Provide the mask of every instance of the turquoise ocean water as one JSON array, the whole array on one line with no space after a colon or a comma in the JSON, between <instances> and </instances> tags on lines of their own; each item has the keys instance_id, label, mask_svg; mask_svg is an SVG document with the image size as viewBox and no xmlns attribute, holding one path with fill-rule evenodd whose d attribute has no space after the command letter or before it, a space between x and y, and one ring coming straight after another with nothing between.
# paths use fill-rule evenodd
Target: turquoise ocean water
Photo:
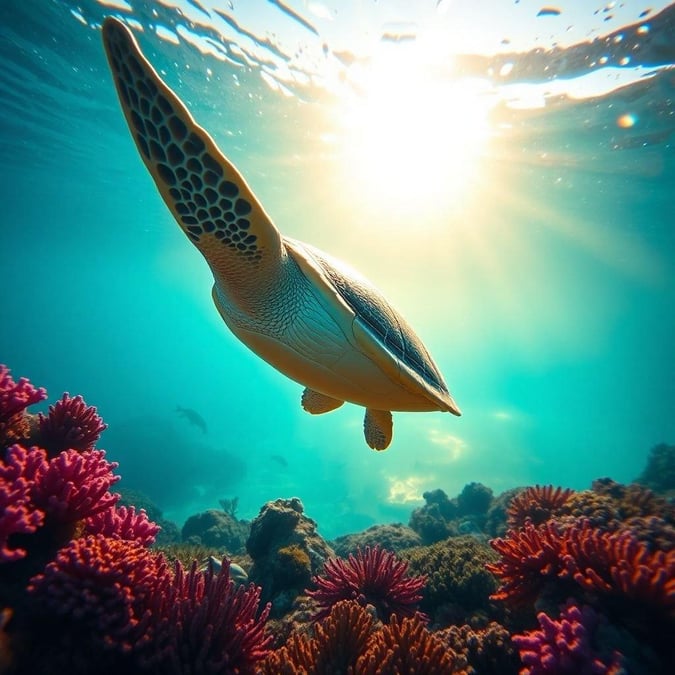
<instances>
[{"instance_id":1,"label":"turquoise ocean water","mask_svg":"<svg viewBox=\"0 0 675 675\"><path fill-rule=\"evenodd\" d=\"M499 491L522 484L549 483L580 489L602 475L626 483L640 474L652 445L675 442L675 8L666 4L565 2L554 7L532 2L263 2L3 0L0 4L0 190L1 204L0 362L48 390L52 403L65 391L83 394L110 425L99 443L119 463L124 485L145 491L179 526L191 513L218 506L219 499L239 497L239 517L250 518L270 498L298 496L326 539L382 522L405 521L426 490L441 488L451 496L473 480ZM393 443L385 453L372 452L362 440L362 409L349 405L322 417L309 417L300 407L301 388L261 361L231 335L212 304L210 270L171 218L135 150L118 103L101 45L100 23L110 13L130 24L148 58L243 174L281 231L346 261L375 283L424 338L464 415L395 413ZM178 405L196 410L208 424L206 434L175 413Z\"/></svg>"}]
</instances>

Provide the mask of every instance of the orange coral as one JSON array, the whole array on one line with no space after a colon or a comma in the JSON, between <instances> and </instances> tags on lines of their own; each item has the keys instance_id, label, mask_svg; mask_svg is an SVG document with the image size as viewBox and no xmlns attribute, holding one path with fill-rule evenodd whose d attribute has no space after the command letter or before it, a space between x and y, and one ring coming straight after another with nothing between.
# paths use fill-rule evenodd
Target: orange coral
<instances>
[{"instance_id":1,"label":"orange coral","mask_svg":"<svg viewBox=\"0 0 675 675\"><path fill-rule=\"evenodd\" d=\"M441 639L428 630L418 616L399 619L393 614L389 623L371 637L367 652L358 660L356 672L360 675L389 675L393 673L415 673L415 675L437 675L441 673L448 674L466 675L467 671L462 667L463 659L458 659L456 653L447 647Z\"/></svg>"}]
</instances>

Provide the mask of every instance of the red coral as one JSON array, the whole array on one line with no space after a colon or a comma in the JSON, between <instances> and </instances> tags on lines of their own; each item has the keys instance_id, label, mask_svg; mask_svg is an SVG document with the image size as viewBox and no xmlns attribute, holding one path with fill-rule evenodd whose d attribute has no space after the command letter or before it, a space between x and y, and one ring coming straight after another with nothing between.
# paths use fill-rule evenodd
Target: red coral
<instances>
[{"instance_id":1,"label":"red coral","mask_svg":"<svg viewBox=\"0 0 675 675\"><path fill-rule=\"evenodd\" d=\"M616 651L604 652L599 649L595 638L596 628L606 620L590 607L585 606L581 609L573 603L569 603L560 616L560 620L554 620L542 612L537 615L541 630L530 631L522 635L514 635L512 639L519 650L522 662L526 667L520 671L521 675L617 675L625 672L623 655Z\"/></svg>"},{"instance_id":2,"label":"red coral","mask_svg":"<svg viewBox=\"0 0 675 675\"><path fill-rule=\"evenodd\" d=\"M27 437L29 431L25 416L25 408L46 398L46 390L42 388L37 388L32 385L27 378L20 378L17 383L11 378L9 369L4 365L0 364L0 445L7 445Z\"/></svg>"},{"instance_id":3,"label":"red coral","mask_svg":"<svg viewBox=\"0 0 675 675\"><path fill-rule=\"evenodd\" d=\"M121 478L112 474L113 470L118 466L116 462L109 463L105 459L105 451L95 450L80 453L75 450L67 450L50 460L47 468L36 481L32 491L32 499L36 506L44 510L48 516L62 523L74 522L110 508L119 499L119 495L108 493L109 488Z\"/></svg>"},{"instance_id":4,"label":"red coral","mask_svg":"<svg viewBox=\"0 0 675 675\"><path fill-rule=\"evenodd\" d=\"M554 514L574 493L572 489L555 488L551 485L543 486L537 485L523 490L512 499L507 509L507 527L512 528L521 527L529 520L536 526L550 519Z\"/></svg>"},{"instance_id":5,"label":"red coral","mask_svg":"<svg viewBox=\"0 0 675 675\"><path fill-rule=\"evenodd\" d=\"M486 566L501 582L501 587L490 598L517 602L534 601L547 581L572 580L586 591L617 595L660 608L675 616L675 550L663 551L651 551L648 543L638 540L628 528L609 533L592 527L588 521L582 521L563 529L552 520L536 527L529 523L519 530L509 530L506 538L493 540L489 543L501 556L499 561Z\"/></svg>"},{"instance_id":6,"label":"red coral","mask_svg":"<svg viewBox=\"0 0 675 675\"><path fill-rule=\"evenodd\" d=\"M165 559L134 542L111 539L98 534L74 540L58 551L53 561L49 563L43 572L32 578L28 590L41 601L41 607L77 623L90 632L92 639L124 652L138 649L152 637L149 613L153 600L169 584L170 578Z\"/></svg>"},{"instance_id":7,"label":"red coral","mask_svg":"<svg viewBox=\"0 0 675 675\"><path fill-rule=\"evenodd\" d=\"M662 608L675 617L675 549L651 551L648 544L636 538L630 530L624 529L614 533L604 532L593 528L585 521L580 527L572 528L565 533L563 560L566 574L571 577L584 589L623 596L651 606Z\"/></svg>"},{"instance_id":8,"label":"red coral","mask_svg":"<svg viewBox=\"0 0 675 675\"><path fill-rule=\"evenodd\" d=\"M37 448L27 449L20 445L13 445L6 451L4 463L0 463L0 563L18 560L27 554L24 548L9 548L9 538L14 534L29 534L34 532L43 524L44 512L34 506L31 500L31 489L38 474L46 470L47 464L45 451Z\"/></svg>"},{"instance_id":9,"label":"red coral","mask_svg":"<svg viewBox=\"0 0 675 675\"><path fill-rule=\"evenodd\" d=\"M66 449L75 449L79 451L92 450L99 438L101 433L107 426L98 414L95 407L86 405L82 396L70 397L68 393L64 393L62 398L49 408L49 412L47 416L40 413L38 419L40 438L40 444L48 450L49 455L53 456Z\"/></svg>"},{"instance_id":10,"label":"red coral","mask_svg":"<svg viewBox=\"0 0 675 675\"><path fill-rule=\"evenodd\" d=\"M415 614L418 602L422 599L421 591L426 582L426 576L411 577L407 575L408 563L400 559L393 553L377 547L366 547L364 551L358 550L356 556L350 554L347 560L337 558L328 560L325 564L324 571L325 576L314 576L313 583L318 587L314 590L308 591L308 595L318 602L319 610L314 618L321 619L328 615L332 606L340 600L355 600L363 606L370 604L375 607L378 617L387 622L393 613L400 616L411 616Z\"/></svg>"},{"instance_id":11,"label":"red coral","mask_svg":"<svg viewBox=\"0 0 675 675\"><path fill-rule=\"evenodd\" d=\"M501 555L500 560L495 563L488 563L485 567L501 581L501 585L497 592L491 595L491 599L508 600L518 603L534 601L546 580L557 577L563 569L561 527L553 521L549 521L537 527L528 521L522 529L510 530L505 538L498 538L490 541L491 547Z\"/></svg>"},{"instance_id":12,"label":"red coral","mask_svg":"<svg viewBox=\"0 0 675 675\"><path fill-rule=\"evenodd\" d=\"M144 546L148 546L154 543L156 536L162 528L150 520L143 508L138 513L133 506L127 507L123 506L119 507L114 506L88 517L85 521L85 534L101 534L107 537L129 541L135 541Z\"/></svg>"},{"instance_id":13,"label":"red coral","mask_svg":"<svg viewBox=\"0 0 675 675\"><path fill-rule=\"evenodd\" d=\"M270 610L269 603L259 613L260 588L251 584L247 587L235 585L229 576L229 561L225 560L217 574L210 569L204 572L198 570L196 561L187 574L179 561L176 562L173 582L161 598L161 605L156 608L154 620L163 636L157 642L156 648L161 649L161 672L170 675L179 675L195 673L217 673L221 675L240 675L253 672L254 665L267 656L272 637L265 635L265 623Z\"/></svg>"}]
</instances>

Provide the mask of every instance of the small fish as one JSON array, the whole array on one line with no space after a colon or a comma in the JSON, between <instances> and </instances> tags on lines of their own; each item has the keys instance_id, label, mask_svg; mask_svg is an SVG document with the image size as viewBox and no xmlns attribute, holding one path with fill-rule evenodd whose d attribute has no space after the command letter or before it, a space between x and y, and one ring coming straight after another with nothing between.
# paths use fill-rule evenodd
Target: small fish
<instances>
[{"instance_id":1,"label":"small fish","mask_svg":"<svg viewBox=\"0 0 675 675\"><path fill-rule=\"evenodd\" d=\"M178 405L175 412L186 419L189 423L201 429L203 433L207 433L207 426L205 421L201 415L194 410L189 408L184 408Z\"/></svg>"},{"instance_id":2,"label":"small fish","mask_svg":"<svg viewBox=\"0 0 675 675\"><path fill-rule=\"evenodd\" d=\"M286 468L288 467L288 463L286 459L282 456L276 454L271 456L271 459L275 461L281 465L282 467Z\"/></svg>"}]
</instances>

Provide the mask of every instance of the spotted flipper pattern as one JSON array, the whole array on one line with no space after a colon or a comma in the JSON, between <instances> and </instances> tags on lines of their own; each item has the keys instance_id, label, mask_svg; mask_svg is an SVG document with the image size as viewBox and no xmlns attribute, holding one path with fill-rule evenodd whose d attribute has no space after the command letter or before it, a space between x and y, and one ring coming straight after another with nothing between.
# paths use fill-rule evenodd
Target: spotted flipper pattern
<instances>
[{"instance_id":1,"label":"spotted flipper pattern","mask_svg":"<svg viewBox=\"0 0 675 675\"><path fill-rule=\"evenodd\" d=\"M131 31L119 20L107 17L103 26L103 40L121 104L131 132L143 160L154 179L161 194L181 228L202 253L216 275L237 276L238 287L243 288L244 267L260 267L267 259L280 257L282 246L280 234L238 171L226 158L206 131L198 126L183 103L163 81L142 53Z\"/></svg>"},{"instance_id":2,"label":"spotted flipper pattern","mask_svg":"<svg viewBox=\"0 0 675 675\"><path fill-rule=\"evenodd\" d=\"M391 442L393 434L393 423L391 411L376 410L367 408L364 419L364 434L366 442L372 449L380 451L386 449Z\"/></svg>"},{"instance_id":3,"label":"spotted flipper pattern","mask_svg":"<svg viewBox=\"0 0 675 675\"><path fill-rule=\"evenodd\" d=\"M303 392L301 401L303 409L311 414L323 414L334 410L340 407L344 402L311 389L307 387Z\"/></svg>"}]
</instances>

